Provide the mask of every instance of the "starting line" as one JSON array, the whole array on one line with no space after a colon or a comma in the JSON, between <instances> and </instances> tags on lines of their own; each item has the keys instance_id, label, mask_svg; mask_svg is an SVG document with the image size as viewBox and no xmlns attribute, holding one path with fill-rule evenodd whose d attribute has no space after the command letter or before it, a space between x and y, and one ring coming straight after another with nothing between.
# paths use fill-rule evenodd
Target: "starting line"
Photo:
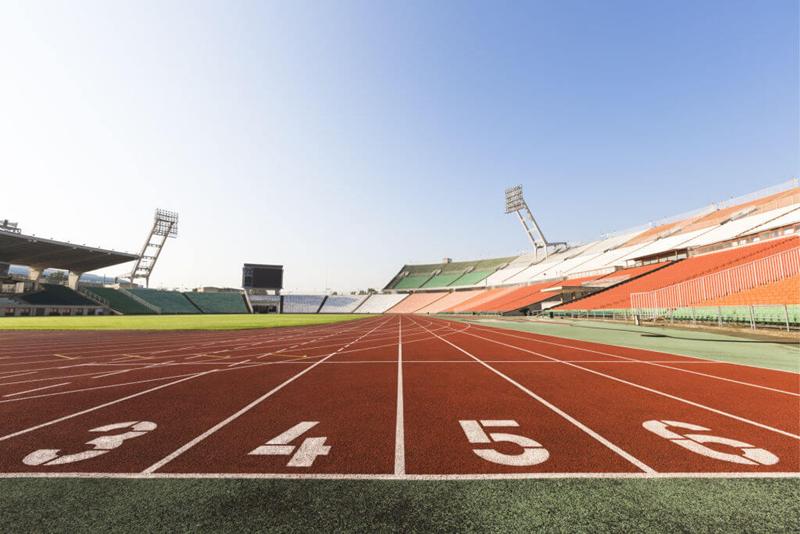
<instances>
[{"instance_id":1,"label":"starting line","mask_svg":"<svg viewBox=\"0 0 800 534\"><path fill-rule=\"evenodd\" d=\"M573 473L507 473L485 474L325 474L306 473L302 474L288 473L110 473L62 472L54 473L32 472L0 473L0 479L51 478L110 479L271 479L312 480L365 480L408 481L459 481L563 479L745 479L783 479L800 478L800 473L794 472L702 472L648 473L581 472Z\"/></svg>"}]
</instances>

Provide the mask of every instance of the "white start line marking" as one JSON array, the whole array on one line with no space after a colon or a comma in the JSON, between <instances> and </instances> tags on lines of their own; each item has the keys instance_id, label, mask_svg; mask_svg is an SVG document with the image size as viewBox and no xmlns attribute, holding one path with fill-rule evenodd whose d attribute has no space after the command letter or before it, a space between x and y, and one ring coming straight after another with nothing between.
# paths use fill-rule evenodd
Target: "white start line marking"
<instances>
[{"instance_id":1,"label":"white start line marking","mask_svg":"<svg viewBox=\"0 0 800 534\"><path fill-rule=\"evenodd\" d=\"M473 444L488 444L500 442L509 442L518 445L522 448L522 452L516 455L506 454L491 448L476 448L472 451L481 458L487 461L503 465L519 467L536 465L545 462L549 457L549 452L538 442L528 437L502 432L492 432L487 435L483 429L490 428L520 427L516 420L461 420L459 422L469 442Z\"/></svg>"},{"instance_id":2,"label":"white start line marking","mask_svg":"<svg viewBox=\"0 0 800 534\"><path fill-rule=\"evenodd\" d=\"M696 424L666 420L648 420L643 423L644 428L690 451L713 459L751 466L764 465L774 465L779 462L779 458L769 451L738 440L707 434L681 434L669 430L669 428L678 428L698 432L707 432L711 429ZM719 451L706 446L707 443L713 443L740 449L742 454L734 454Z\"/></svg>"},{"instance_id":3,"label":"white start line marking","mask_svg":"<svg viewBox=\"0 0 800 534\"><path fill-rule=\"evenodd\" d=\"M290 443L318 424L318 421L303 421L250 452L249 455L265 455L292 456L286 466L291 467L311 467L318 456L327 456L332 448L325 444L327 437L311 437L305 439L295 452L296 447Z\"/></svg>"}]
</instances>

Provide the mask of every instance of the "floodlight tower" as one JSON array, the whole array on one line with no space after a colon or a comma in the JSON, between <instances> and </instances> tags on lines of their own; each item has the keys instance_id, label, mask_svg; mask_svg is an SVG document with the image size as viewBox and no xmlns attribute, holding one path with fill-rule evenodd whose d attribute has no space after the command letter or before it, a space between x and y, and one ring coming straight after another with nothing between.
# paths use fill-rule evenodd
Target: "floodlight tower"
<instances>
[{"instance_id":1,"label":"floodlight tower","mask_svg":"<svg viewBox=\"0 0 800 534\"><path fill-rule=\"evenodd\" d=\"M537 261L539 258L540 249L546 258L551 250L554 252L562 249L566 247L566 242L561 242L549 243L546 239L538 224L528 206L523 196L523 192L521 184L505 190L505 214L516 213L532 245Z\"/></svg>"},{"instance_id":2,"label":"floodlight tower","mask_svg":"<svg viewBox=\"0 0 800 534\"><path fill-rule=\"evenodd\" d=\"M145 279L145 287L149 287L149 279L167 239L177 237L178 233L178 213L161 209L157 209L155 213L153 225L137 260L135 265L130 274L130 280L132 285L136 279Z\"/></svg>"}]
</instances>

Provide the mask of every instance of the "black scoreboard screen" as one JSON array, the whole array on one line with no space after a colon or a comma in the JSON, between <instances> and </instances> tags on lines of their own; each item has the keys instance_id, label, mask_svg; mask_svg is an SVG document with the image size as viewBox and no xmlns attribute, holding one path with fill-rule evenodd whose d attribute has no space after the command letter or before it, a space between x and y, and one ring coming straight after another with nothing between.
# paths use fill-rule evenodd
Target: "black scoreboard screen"
<instances>
[{"instance_id":1,"label":"black scoreboard screen","mask_svg":"<svg viewBox=\"0 0 800 534\"><path fill-rule=\"evenodd\" d=\"M245 289L265 289L278 290L282 289L283 277L283 265L248 264L243 264L242 287Z\"/></svg>"}]
</instances>

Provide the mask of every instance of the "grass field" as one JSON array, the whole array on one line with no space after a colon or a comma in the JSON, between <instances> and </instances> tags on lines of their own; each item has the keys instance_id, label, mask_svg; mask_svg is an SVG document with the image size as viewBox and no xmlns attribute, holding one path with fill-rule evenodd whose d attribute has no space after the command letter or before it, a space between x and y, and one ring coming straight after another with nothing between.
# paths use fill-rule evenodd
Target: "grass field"
<instances>
[{"instance_id":1,"label":"grass field","mask_svg":"<svg viewBox=\"0 0 800 534\"><path fill-rule=\"evenodd\" d=\"M84 532L100 530L118 532L164 531L173 532L532 532L791 532L800 522L800 483L799 479L775 480L716 479L606 480L428 481L197 480L11 479L0 481L0 515L7 527L16 525L33 532Z\"/></svg>"},{"instance_id":2,"label":"grass field","mask_svg":"<svg viewBox=\"0 0 800 534\"><path fill-rule=\"evenodd\" d=\"M230 330L304 326L337 323L358 319L364 319L367 315L345 314L251 314L197 315L107 316L77 317L10 317L0 318L0 330L171 330Z\"/></svg>"}]
</instances>

